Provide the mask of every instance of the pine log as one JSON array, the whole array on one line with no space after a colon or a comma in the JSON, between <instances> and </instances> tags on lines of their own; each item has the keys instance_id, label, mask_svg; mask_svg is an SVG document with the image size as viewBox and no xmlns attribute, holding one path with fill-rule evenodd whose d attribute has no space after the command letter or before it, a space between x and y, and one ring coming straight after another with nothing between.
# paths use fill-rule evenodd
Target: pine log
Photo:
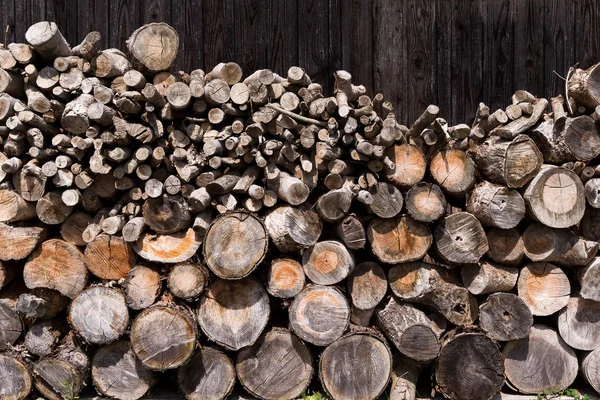
<instances>
[{"instance_id":1,"label":"pine log","mask_svg":"<svg viewBox=\"0 0 600 400\"><path fill-rule=\"evenodd\" d=\"M571 291L571 287L568 278L560 268L550 263L534 263L525 265L522 269L517 283L518 295L528 306L534 316L543 316L552 315L567 305Z\"/></svg>"},{"instance_id":2,"label":"pine log","mask_svg":"<svg viewBox=\"0 0 600 400\"><path fill-rule=\"evenodd\" d=\"M0 351L8 351L21 335L24 328L20 317L17 313L14 307L10 301L6 299L0 299Z\"/></svg>"},{"instance_id":3,"label":"pine log","mask_svg":"<svg viewBox=\"0 0 600 400\"><path fill-rule=\"evenodd\" d=\"M515 190L485 181L483 181L475 187L468 197L467 210L476 217L483 225L505 229L513 228L518 225L525 215L526 210L524 201L520 194Z\"/></svg>"},{"instance_id":4,"label":"pine log","mask_svg":"<svg viewBox=\"0 0 600 400\"><path fill-rule=\"evenodd\" d=\"M458 264L475 263L488 251L489 247L486 234L478 219L470 213L464 212L458 212L445 217L436 228L434 235L434 244L436 250L446 262Z\"/></svg>"},{"instance_id":5,"label":"pine log","mask_svg":"<svg viewBox=\"0 0 600 400\"><path fill-rule=\"evenodd\" d=\"M29 226L17 227L0 223L0 260L4 261L17 260L22 260L28 257L31 253L39 244L45 240L46 236L46 229L42 227Z\"/></svg>"},{"instance_id":6,"label":"pine log","mask_svg":"<svg viewBox=\"0 0 600 400\"><path fill-rule=\"evenodd\" d=\"M562 309L558 315L558 331L562 339L573 349L590 351L600 347L600 303L579 297L571 297L568 302L566 307Z\"/></svg>"},{"instance_id":7,"label":"pine log","mask_svg":"<svg viewBox=\"0 0 600 400\"><path fill-rule=\"evenodd\" d=\"M551 390L561 391L571 386L577 375L578 363L575 352L565 344L555 331L545 325L535 324L531 328L528 336L522 339L508 342L503 351L505 359L505 375L508 380L519 392L533 394Z\"/></svg>"},{"instance_id":8,"label":"pine log","mask_svg":"<svg viewBox=\"0 0 600 400\"><path fill-rule=\"evenodd\" d=\"M129 51L134 60L134 63L138 69L153 75L161 71L168 71L171 67L177 54L179 45L179 37L176 31L172 27L165 23L151 23L136 29L126 43Z\"/></svg>"},{"instance_id":9,"label":"pine log","mask_svg":"<svg viewBox=\"0 0 600 400\"><path fill-rule=\"evenodd\" d=\"M23 276L25 283L29 289L40 288L46 288L56 290L65 296L72 299L78 295L86 285L88 276L85 260L83 255L77 247L64 241L56 239L51 239L46 241L32 253L24 267Z\"/></svg>"},{"instance_id":10,"label":"pine log","mask_svg":"<svg viewBox=\"0 0 600 400\"><path fill-rule=\"evenodd\" d=\"M295 297L289 309L289 316L290 326L294 333L303 340L318 346L326 346L332 343L341 337L346 330L348 326L350 315L350 308L346 299L336 287L315 285L311 285L307 287Z\"/></svg>"},{"instance_id":11,"label":"pine log","mask_svg":"<svg viewBox=\"0 0 600 400\"><path fill-rule=\"evenodd\" d=\"M367 238L371 246L372 252L380 261L390 264L394 264L421 259L425 255L432 243L432 235L427 225L416 221L404 214L403 216L390 219L375 219L369 225L367 231Z\"/></svg>"},{"instance_id":12,"label":"pine log","mask_svg":"<svg viewBox=\"0 0 600 400\"><path fill-rule=\"evenodd\" d=\"M533 316L527 304L519 297L511 293L492 293L479 308L479 322L480 326L486 333L491 338L498 341L510 341L524 338L529 335L530 329L533 324Z\"/></svg>"},{"instance_id":13,"label":"pine log","mask_svg":"<svg viewBox=\"0 0 600 400\"><path fill-rule=\"evenodd\" d=\"M492 182L505 185L511 188L518 188L522 187L530 181L539 171L543 162L542 154L533 141L528 136L520 135L512 140L506 140L493 136L488 139L481 145L477 147L474 153L474 160L481 175L486 179Z\"/></svg>"},{"instance_id":14,"label":"pine log","mask_svg":"<svg viewBox=\"0 0 600 400\"><path fill-rule=\"evenodd\" d=\"M428 223L438 220L445 213L447 206L445 197L439 186L435 184L423 182L419 182L411 187L407 194L405 202L407 211L410 216L417 221Z\"/></svg>"},{"instance_id":15,"label":"pine log","mask_svg":"<svg viewBox=\"0 0 600 400\"><path fill-rule=\"evenodd\" d=\"M176 263L185 261L195 255L202 243L202 239L198 236L194 230L190 229L172 234L160 235L155 235L147 233L143 233L139 239L132 246L135 252L141 257L149 261L167 263Z\"/></svg>"},{"instance_id":16,"label":"pine log","mask_svg":"<svg viewBox=\"0 0 600 400\"><path fill-rule=\"evenodd\" d=\"M551 262L566 266L585 266L593 259L598 250L598 242L587 240L575 235L570 231L566 229L553 229L538 223L533 223L527 227L523 233L524 254L531 260L535 262Z\"/></svg>"},{"instance_id":17,"label":"pine log","mask_svg":"<svg viewBox=\"0 0 600 400\"><path fill-rule=\"evenodd\" d=\"M254 344L266 326L270 313L268 294L257 281L252 278L247 278L234 281L218 279L210 284L202 296L197 309L199 325L208 338L227 349L236 351L244 347Z\"/></svg>"},{"instance_id":18,"label":"pine log","mask_svg":"<svg viewBox=\"0 0 600 400\"><path fill-rule=\"evenodd\" d=\"M596 392L600 392L600 349L597 349L584 355L581 360L581 374L589 384L593 387Z\"/></svg>"},{"instance_id":19,"label":"pine log","mask_svg":"<svg viewBox=\"0 0 600 400\"><path fill-rule=\"evenodd\" d=\"M390 147L386 151L386 156L395 163L393 170L384 165L384 173L387 180L396 185L402 188L409 188L421 181L425 174L427 166L427 162L423 153L420 149L415 146L408 144L403 144Z\"/></svg>"},{"instance_id":20,"label":"pine log","mask_svg":"<svg viewBox=\"0 0 600 400\"><path fill-rule=\"evenodd\" d=\"M309 279L316 284L327 285L333 285L345 279L352 271L355 265L354 257L342 243L335 241L323 241L317 243L313 246L303 253L302 261L304 272Z\"/></svg>"},{"instance_id":21,"label":"pine log","mask_svg":"<svg viewBox=\"0 0 600 400\"><path fill-rule=\"evenodd\" d=\"M99 235L92 241L88 243L84 253L85 257L85 261L91 273L102 279L113 280L117 280L125 277L130 270L135 264L135 254L128 243L121 236L103 235Z\"/></svg>"},{"instance_id":22,"label":"pine log","mask_svg":"<svg viewBox=\"0 0 600 400\"><path fill-rule=\"evenodd\" d=\"M25 363L14 357L7 354L0 354L0 395L5 400L25 400L29 395L33 387L30 373Z\"/></svg>"},{"instance_id":23,"label":"pine log","mask_svg":"<svg viewBox=\"0 0 600 400\"><path fill-rule=\"evenodd\" d=\"M579 270L577 275L581 288L579 294L582 298L600 302L600 292L597 287L600 287L600 258L594 258L583 268Z\"/></svg>"},{"instance_id":24,"label":"pine log","mask_svg":"<svg viewBox=\"0 0 600 400\"><path fill-rule=\"evenodd\" d=\"M306 278L301 264L292 259L286 258L278 258L280 259L275 259L271 262L268 274L267 289L268 293L277 298L292 298L302 291L305 285Z\"/></svg>"},{"instance_id":25,"label":"pine log","mask_svg":"<svg viewBox=\"0 0 600 400\"><path fill-rule=\"evenodd\" d=\"M189 262L185 262L176 265L171 268L167 280L167 285L171 293L175 296L185 300L192 301L198 297L204 290L208 283L209 275L205 267L200 264Z\"/></svg>"},{"instance_id":26,"label":"pine log","mask_svg":"<svg viewBox=\"0 0 600 400\"><path fill-rule=\"evenodd\" d=\"M384 306L376 311L376 323L378 327L402 354L414 360L422 362L427 362L432 360L437 357L440 347L437 334L434 332L433 323L429 319L424 312L409 304L401 302L392 296Z\"/></svg>"},{"instance_id":27,"label":"pine log","mask_svg":"<svg viewBox=\"0 0 600 400\"><path fill-rule=\"evenodd\" d=\"M475 165L469 156L461 150L455 149L449 149L438 152L430 161L429 168L433 178L438 185L451 196L462 196L473 187L475 180Z\"/></svg>"},{"instance_id":28,"label":"pine log","mask_svg":"<svg viewBox=\"0 0 600 400\"><path fill-rule=\"evenodd\" d=\"M95 286L85 290L74 299L70 306L68 318L69 322L77 332L87 343L94 344L106 344L115 341L123 334L129 323L129 315L124 296L120 290L99 286Z\"/></svg>"},{"instance_id":29,"label":"pine log","mask_svg":"<svg viewBox=\"0 0 600 400\"><path fill-rule=\"evenodd\" d=\"M527 211L529 215L546 226L554 228L566 228L576 224L582 219L585 211L585 203L584 188L579 177L573 171L560 167L545 165L526 187L523 197L527 206Z\"/></svg>"},{"instance_id":30,"label":"pine log","mask_svg":"<svg viewBox=\"0 0 600 400\"><path fill-rule=\"evenodd\" d=\"M73 399L77 397L84 385L83 378L74 366L66 361L53 358L43 358L34 364L32 370L35 386L38 391L48 400L54 400Z\"/></svg>"},{"instance_id":31,"label":"pine log","mask_svg":"<svg viewBox=\"0 0 600 400\"><path fill-rule=\"evenodd\" d=\"M231 392L234 386L236 376L235 367L229 357L220 351L209 347L203 347L202 350L195 353L188 363L181 367L177 371L177 381L180 392L189 400L201 400L208 399L221 400L226 398Z\"/></svg>"},{"instance_id":32,"label":"pine log","mask_svg":"<svg viewBox=\"0 0 600 400\"><path fill-rule=\"evenodd\" d=\"M495 228L488 231L487 236L489 248L486 254L490 259L498 263L511 266L517 266L521 264L521 261L524 255L524 244L521 234L515 229L501 229Z\"/></svg>"},{"instance_id":33,"label":"pine log","mask_svg":"<svg viewBox=\"0 0 600 400\"><path fill-rule=\"evenodd\" d=\"M355 215L349 215L336 225L336 235L345 245L348 249L356 250L364 248L366 241L366 233L362 223Z\"/></svg>"},{"instance_id":34,"label":"pine log","mask_svg":"<svg viewBox=\"0 0 600 400\"><path fill-rule=\"evenodd\" d=\"M28 352L34 355L41 357L48 356L53 350L60 340L61 334L57 321L40 319L35 321L30 327L25 336L24 345Z\"/></svg>"},{"instance_id":35,"label":"pine log","mask_svg":"<svg viewBox=\"0 0 600 400\"><path fill-rule=\"evenodd\" d=\"M160 274L153 269L142 265L137 265L128 272L122 285L123 291L125 295L125 299L128 307L134 310L140 310L149 307L155 302L160 293L162 284Z\"/></svg>"},{"instance_id":36,"label":"pine log","mask_svg":"<svg viewBox=\"0 0 600 400\"><path fill-rule=\"evenodd\" d=\"M453 331L445 339L435 366L436 389L448 399L475 400L487 400L492 398L504 384L504 358L497 344L483 333Z\"/></svg>"},{"instance_id":37,"label":"pine log","mask_svg":"<svg viewBox=\"0 0 600 400\"><path fill-rule=\"evenodd\" d=\"M338 400L365 399L376 399L381 395L389 383L392 367L392 354L385 341L376 334L366 331L348 335L333 343L324 350L319 361L319 377L324 389L331 398ZM338 368L341 364L344 368Z\"/></svg>"},{"instance_id":38,"label":"pine log","mask_svg":"<svg viewBox=\"0 0 600 400\"><path fill-rule=\"evenodd\" d=\"M238 353L236 361L236 372L242 386L250 393L259 398L272 400L297 398L307 389L313 374L312 356L308 347L304 344L293 334L286 330L275 328L259 338L255 344L244 348Z\"/></svg>"},{"instance_id":39,"label":"pine log","mask_svg":"<svg viewBox=\"0 0 600 400\"><path fill-rule=\"evenodd\" d=\"M60 312L67 307L69 303L69 299L58 292L54 290L43 288L37 288L28 293L24 293L19 296L16 303L16 308L19 313L29 319L52 319Z\"/></svg>"},{"instance_id":40,"label":"pine log","mask_svg":"<svg viewBox=\"0 0 600 400\"><path fill-rule=\"evenodd\" d=\"M422 262L412 262L397 265L390 269L388 276L390 287L395 295L406 301L432 306L452 323L458 325L468 325L478 318L477 300L464 287L460 286L459 279L445 268Z\"/></svg>"},{"instance_id":41,"label":"pine log","mask_svg":"<svg viewBox=\"0 0 600 400\"><path fill-rule=\"evenodd\" d=\"M186 201L180 196L163 196L156 198L152 198L145 201L142 210L144 221L149 227L158 233L163 234L175 233L183 230L189 227L192 222L192 217L188 210Z\"/></svg>"}]
</instances>

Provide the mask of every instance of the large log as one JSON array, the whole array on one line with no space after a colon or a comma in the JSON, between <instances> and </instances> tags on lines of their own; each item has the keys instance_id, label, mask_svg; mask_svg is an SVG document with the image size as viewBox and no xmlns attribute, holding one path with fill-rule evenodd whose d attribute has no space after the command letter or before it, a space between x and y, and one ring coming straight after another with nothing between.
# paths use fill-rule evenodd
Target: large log
<instances>
[{"instance_id":1,"label":"large log","mask_svg":"<svg viewBox=\"0 0 600 400\"><path fill-rule=\"evenodd\" d=\"M386 151L386 155L394 162L394 168L392 169L387 166L383 167L386 179L397 186L404 188L409 188L421 181L425 174L427 166L427 162L423 153L420 149L415 146L408 144L404 144L389 147Z\"/></svg>"},{"instance_id":2,"label":"large log","mask_svg":"<svg viewBox=\"0 0 600 400\"><path fill-rule=\"evenodd\" d=\"M236 377L235 368L232 362L227 355L216 349L209 347L203 347L201 351L196 352L192 357L189 362L177 369L177 381L180 392L189 400L194 400L213 399L218 400L225 399L231 392L234 386Z\"/></svg>"},{"instance_id":3,"label":"large log","mask_svg":"<svg viewBox=\"0 0 600 400\"><path fill-rule=\"evenodd\" d=\"M558 331L562 339L571 347L578 350L585 350L589 351L600 347L600 304L594 301L577 297L571 297L568 302L566 307L562 309L558 315Z\"/></svg>"},{"instance_id":4,"label":"large log","mask_svg":"<svg viewBox=\"0 0 600 400\"><path fill-rule=\"evenodd\" d=\"M446 262L458 264L475 263L488 251L489 247L486 234L479 220L471 214L466 212L458 212L445 217L436 228L434 235L434 241L435 249Z\"/></svg>"},{"instance_id":5,"label":"large log","mask_svg":"<svg viewBox=\"0 0 600 400\"><path fill-rule=\"evenodd\" d=\"M461 196L471 189L475 183L475 165L472 159L466 153L461 150L455 149L449 149L438 152L431 160L429 165L429 169L435 182L451 196Z\"/></svg>"},{"instance_id":6,"label":"large log","mask_svg":"<svg viewBox=\"0 0 600 400\"><path fill-rule=\"evenodd\" d=\"M84 254L86 263L91 273L102 279L111 280L118 280L125 277L135 264L135 254L127 242L122 237L109 235L99 235L94 240L87 244Z\"/></svg>"},{"instance_id":7,"label":"large log","mask_svg":"<svg viewBox=\"0 0 600 400\"><path fill-rule=\"evenodd\" d=\"M571 286L568 278L560 268L550 263L532 263L524 266L521 271L517 284L518 294L525 302L531 310L534 316L543 316L552 315L567 305L571 291Z\"/></svg>"},{"instance_id":8,"label":"large log","mask_svg":"<svg viewBox=\"0 0 600 400\"><path fill-rule=\"evenodd\" d=\"M152 23L143 26L134 31L130 38L127 41L127 46L130 53L134 60L134 64L140 69L153 75L161 71L168 71L175 60L178 51L179 43L179 37L176 31L172 27L165 23Z\"/></svg>"},{"instance_id":9,"label":"large log","mask_svg":"<svg viewBox=\"0 0 600 400\"><path fill-rule=\"evenodd\" d=\"M371 246L372 252L379 260L385 263L393 264L417 260L422 258L431 246L432 242L432 236L428 226L420 222L416 221L409 216L403 214L403 216L390 219L375 219L369 225L367 231L367 238Z\"/></svg>"},{"instance_id":10,"label":"large log","mask_svg":"<svg viewBox=\"0 0 600 400\"><path fill-rule=\"evenodd\" d=\"M533 316L527 304L519 297L511 293L492 293L479 308L479 320L480 326L490 338L500 341L510 341L525 338L529 333L530 329L533 324Z\"/></svg>"},{"instance_id":11,"label":"large log","mask_svg":"<svg viewBox=\"0 0 600 400\"><path fill-rule=\"evenodd\" d=\"M29 395L33 387L31 375L26 365L20 360L7 354L0 354L0 396L6 400L25 400Z\"/></svg>"},{"instance_id":12,"label":"large log","mask_svg":"<svg viewBox=\"0 0 600 400\"><path fill-rule=\"evenodd\" d=\"M71 55L71 49L55 23L53 22L41 21L29 27L25 34L25 38L27 41L41 57L48 61L52 61L58 57L65 57Z\"/></svg>"},{"instance_id":13,"label":"large log","mask_svg":"<svg viewBox=\"0 0 600 400\"><path fill-rule=\"evenodd\" d=\"M510 229L516 227L525 215L526 210L524 201L520 194L515 190L511 189L484 181L476 186L469 195L467 206L467 211L474 215L483 225L505 229Z\"/></svg>"}]
</instances>

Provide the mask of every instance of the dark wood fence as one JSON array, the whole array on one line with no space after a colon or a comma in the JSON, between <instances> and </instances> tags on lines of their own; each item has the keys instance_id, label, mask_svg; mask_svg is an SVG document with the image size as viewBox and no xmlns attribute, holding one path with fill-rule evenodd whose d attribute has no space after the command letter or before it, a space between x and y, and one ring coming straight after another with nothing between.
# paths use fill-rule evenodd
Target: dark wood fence
<instances>
[{"instance_id":1,"label":"dark wood fence","mask_svg":"<svg viewBox=\"0 0 600 400\"><path fill-rule=\"evenodd\" d=\"M54 20L72 45L92 29L103 33L103 45L124 48L126 39L135 28L151 21L165 21L178 29L181 40L177 69L209 68L222 61L237 61L247 72L260 68L269 68L283 74L289 66L298 65L307 69L312 77L327 89L331 87L333 71L342 68L351 72L356 82L364 84L372 95L379 91L396 104L399 121L406 123L413 121L429 103L441 106L441 114L453 123L469 121L480 100L494 108L506 105L515 89L523 88L541 96L551 96L565 91L563 77L570 66L577 62L586 67L600 60L600 0L245 0L1 0L0 26L10 25L8 41L23 41L27 26L41 20Z\"/></svg>"}]
</instances>

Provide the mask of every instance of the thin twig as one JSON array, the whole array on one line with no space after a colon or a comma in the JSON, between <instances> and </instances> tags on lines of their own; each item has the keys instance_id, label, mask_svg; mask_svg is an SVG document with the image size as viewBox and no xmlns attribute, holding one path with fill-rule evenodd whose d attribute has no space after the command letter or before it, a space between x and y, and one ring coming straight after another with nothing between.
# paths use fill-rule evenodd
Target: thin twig
<instances>
[{"instance_id":1,"label":"thin twig","mask_svg":"<svg viewBox=\"0 0 600 400\"><path fill-rule=\"evenodd\" d=\"M299 121L323 127L327 127L327 124L325 122L310 118L306 117L300 115L284 109L272 103L268 103L266 106L273 109L282 114L286 115Z\"/></svg>"}]
</instances>

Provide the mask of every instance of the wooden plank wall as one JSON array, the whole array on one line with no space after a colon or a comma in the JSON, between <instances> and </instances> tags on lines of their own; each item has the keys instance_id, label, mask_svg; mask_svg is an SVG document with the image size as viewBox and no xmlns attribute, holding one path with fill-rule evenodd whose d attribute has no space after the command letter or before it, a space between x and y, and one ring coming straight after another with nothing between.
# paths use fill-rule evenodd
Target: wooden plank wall
<instances>
[{"instance_id":1,"label":"wooden plank wall","mask_svg":"<svg viewBox=\"0 0 600 400\"><path fill-rule=\"evenodd\" d=\"M75 44L91 29L103 33L103 45L124 48L125 40L136 27L152 21L166 21L179 31L181 42L176 68L186 70L201 68L208 70L220 61L236 61L248 72L260 68L268 68L283 74L290 65L301 65L328 91L332 86L332 72L341 68L350 71L357 82L365 85L370 94L381 92L396 105L398 119L404 124L412 122L429 103L441 106L441 114L453 124L470 121L478 103L482 100L493 109L505 106L515 89L525 89L542 96L552 96L564 91L563 77L570 66L578 62L584 68L600 60L600 2L595 0L228 0L0 0L0 26L10 25L8 41L23 41L27 26L42 19L54 20L70 43Z\"/></svg>"}]
</instances>

